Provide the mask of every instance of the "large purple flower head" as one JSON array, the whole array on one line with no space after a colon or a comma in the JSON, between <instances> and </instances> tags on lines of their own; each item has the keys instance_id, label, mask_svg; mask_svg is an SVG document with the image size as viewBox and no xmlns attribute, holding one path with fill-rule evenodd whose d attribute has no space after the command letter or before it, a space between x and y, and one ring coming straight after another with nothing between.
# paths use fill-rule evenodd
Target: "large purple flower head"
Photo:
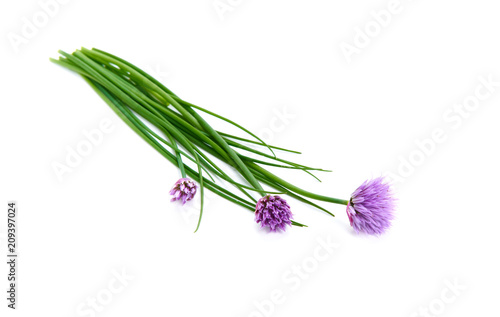
<instances>
[{"instance_id":1,"label":"large purple flower head","mask_svg":"<svg viewBox=\"0 0 500 317\"><path fill-rule=\"evenodd\" d=\"M256 207L255 214L255 218L256 222L261 224L261 227L269 227L271 231L278 231L280 230L285 231L287 225L291 225L292 214L290 208L288 204L285 200L278 196L267 195L258 200Z\"/></svg>"},{"instance_id":2,"label":"large purple flower head","mask_svg":"<svg viewBox=\"0 0 500 317\"><path fill-rule=\"evenodd\" d=\"M383 177L379 177L374 179L365 181L362 185L355 190L347 206L347 213L351 225L357 233L362 232L376 235L384 233L390 226L390 224L394 217L395 199L390 184L385 181Z\"/></svg>"},{"instance_id":3,"label":"large purple flower head","mask_svg":"<svg viewBox=\"0 0 500 317\"><path fill-rule=\"evenodd\" d=\"M195 196L197 190L197 186L191 179L187 178L180 178L174 185L169 194L174 196L171 200L172 201L181 200L183 205L184 204Z\"/></svg>"}]
</instances>

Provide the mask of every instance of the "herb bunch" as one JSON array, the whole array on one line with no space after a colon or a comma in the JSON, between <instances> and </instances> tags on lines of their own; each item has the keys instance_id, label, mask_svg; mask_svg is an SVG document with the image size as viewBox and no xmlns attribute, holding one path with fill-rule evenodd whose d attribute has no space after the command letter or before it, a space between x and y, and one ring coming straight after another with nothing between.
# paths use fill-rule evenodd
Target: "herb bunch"
<instances>
[{"instance_id":1,"label":"herb bunch","mask_svg":"<svg viewBox=\"0 0 500 317\"><path fill-rule=\"evenodd\" d=\"M194 181L198 182L201 198L200 214L195 233L199 228L203 214L204 190L207 189L220 196L255 213L255 220L263 226L273 231L284 230L288 224L304 228L306 225L293 221L289 204L278 195L286 195L316 208L331 216L335 216L329 211L313 201L330 202L347 206L347 210L352 226L357 212L352 200L344 200L309 192L279 177L268 169L277 168L302 171L314 177L313 171L329 172L323 169L311 167L280 158L275 152L282 151L300 154L301 153L267 144L256 135L237 123L206 109L183 100L158 81L134 65L116 56L101 50L81 48L70 54L61 50L59 59L50 59L55 63L81 75L87 82L121 119L143 139L169 161L178 167L181 176L170 192L173 196L172 200L179 200L185 203L193 198L197 191L197 186ZM216 130L205 120L206 116L214 117L232 125L247 134L247 138ZM242 179L237 180L229 176L226 172L229 168L235 169ZM221 182L231 185L235 190L230 192ZM392 220L392 209L390 208L387 218ZM356 231L365 231L359 226L355 226ZM372 229L378 225L369 221ZM245 152L254 154L249 156Z\"/></svg>"}]
</instances>

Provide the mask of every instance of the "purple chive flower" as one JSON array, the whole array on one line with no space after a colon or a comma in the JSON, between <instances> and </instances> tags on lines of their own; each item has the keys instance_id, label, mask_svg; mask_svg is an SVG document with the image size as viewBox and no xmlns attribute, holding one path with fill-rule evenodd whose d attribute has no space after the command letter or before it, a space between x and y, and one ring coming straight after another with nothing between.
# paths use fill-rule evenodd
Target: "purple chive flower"
<instances>
[{"instance_id":1,"label":"purple chive flower","mask_svg":"<svg viewBox=\"0 0 500 317\"><path fill-rule=\"evenodd\" d=\"M362 185L355 190L347 206L347 213L351 225L357 233L362 232L375 235L382 234L390 227L390 223L394 217L395 199L390 184L384 181L384 177L379 177L374 179L365 181Z\"/></svg>"},{"instance_id":2,"label":"purple chive flower","mask_svg":"<svg viewBox=\"0 0 500 317\"><path fill-rule=\"evenodd\" d=\"M271 231L278 231L280 230L285 231L287 225L291 225L292 214L290 208L288 204L285 200L278 196L266 195L259 200L256 206L255 215L255 220L257 223L261 223L261 227L269 227Z\"/></svg>"},{"instance_id":3,"label":"purple chive flower","mask_svg":"<svg viewBox=\"0 0 500 317\"><path fill-rule=\"evenodd\" d=\"M197 186L191 179L187 178L180 178L174 185L169 194L173 196L172 200L170 201L182 200L182 204L184 204L188 201L192 199L196 193L197 189Z\"/></svg>"}]
</instances>

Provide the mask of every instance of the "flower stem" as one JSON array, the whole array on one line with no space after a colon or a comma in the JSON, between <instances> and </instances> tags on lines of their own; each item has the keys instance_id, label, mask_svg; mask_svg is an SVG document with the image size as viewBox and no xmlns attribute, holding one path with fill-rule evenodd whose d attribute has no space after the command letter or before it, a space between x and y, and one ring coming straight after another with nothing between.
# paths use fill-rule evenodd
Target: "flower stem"
<instances>
[{"instance_id":1,"label":"flower stem","mask_svg":"<svg viewBox=\"0 0 500 317\"><path fill-rule=\"evenodd\" d=\"M315 194L308 191L302 189L290 183L289 183L270 172L256 164L248 161L249 166L250 166L257 171L261 173L268 178L274 182L281 184L283 187L287 188L296 193L307 197L313 199L343 205L347 205L349 201L331 197Z\"/></svg>"}]
</instances>

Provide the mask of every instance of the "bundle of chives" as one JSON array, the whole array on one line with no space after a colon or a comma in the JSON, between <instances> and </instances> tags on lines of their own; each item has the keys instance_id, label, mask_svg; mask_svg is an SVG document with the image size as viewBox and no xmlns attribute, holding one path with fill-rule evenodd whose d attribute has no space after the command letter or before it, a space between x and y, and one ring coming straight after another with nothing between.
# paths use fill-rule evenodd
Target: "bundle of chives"
<instances>
[{"instance_id":1,"label":"bundle of chives","mask_svg":"<svg viewBox=\"0 0 500 317\"><path fill-rule=\"evenodd\" d=\"M300 153L267 144L254 134L237 123L203 108L184 101L162 84L140 69L125 60L106 52L94 48L90 50L83 48L70 54L60 51L59 59L50 59L55 63L79 73L125 123L169 161L178 166L182 177L174 185L170 193L174 196L172 200L180 200L184 203L193 198L198 186L188 176L199 183L201 202L200 214L195 233L199 228L203 213L203 192L205 188L232 202L255 212L255 218L257 222L273 231L286 229L286 225L306 226L292 220L292 214L286 201L276 194L284 194L317 208L332 216L331 212L311 201L315 200L346 205L349 218L355 230L368 232L365 227L370 227L373 219L365 218L363 211L364 206L359 202L355 208L354 194L350 201L311 193L284 180L268 170L264 166L301 170L315 177L310 171L327 171L322 169L310 167L276 157L275 150ZM204 120L201 114L212 116L233 125L253 138L249 139L216 130ZM245 179L245 184L231 178L223 170L229 166L233 168ZM385 230L392 215L392 198L389 194L390 205L382 206L390 212L385 216L387 223L375 224ZM234 186L241 194L236 194L217 184L214 177ZM377 190L389 192L387 185L379 181ZM244 144L245 143L269 150L269 154ZM223 169L211 159L209 155L224 163ZM256 159L243 154L240 150L255 154ZM196 165L194 169L185 164L184 160L190 161ZM161 133L154 132L146 123L147 122L157 128ZM272 190L265 190L261 184L269 186ZM258 194L261 198L257 201L252 194ZM356 198L361 202L363 191ZM369 187L368 193L372 193L373 186Z\"/></svg>"}]
</instances>

